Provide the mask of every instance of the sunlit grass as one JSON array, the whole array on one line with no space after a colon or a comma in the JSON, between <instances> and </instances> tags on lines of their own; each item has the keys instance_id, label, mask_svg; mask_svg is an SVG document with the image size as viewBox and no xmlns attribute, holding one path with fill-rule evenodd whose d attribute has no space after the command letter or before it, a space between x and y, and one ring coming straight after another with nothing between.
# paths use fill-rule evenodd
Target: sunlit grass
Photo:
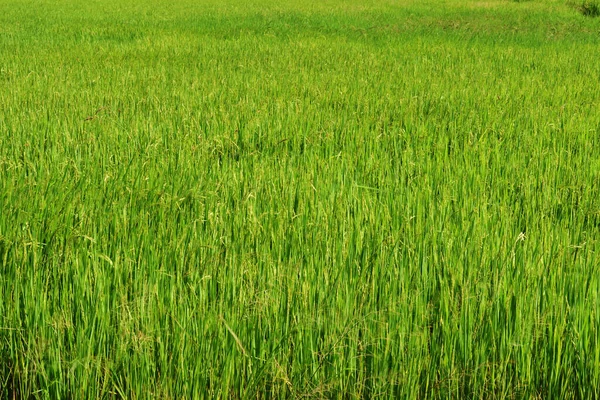
<instances>
[{"instance_id":1,"label":"sunlit grass","mask_svg":"<svg viewBox=\"0 0 600 400\"><path fill-rule=\"evenodd\" d=\"M597 398L600 385L600 349L598 345L600 190L600 105L598 53L600 22L559 1L329 2L314 3L257 1L242 5L205 0L202 4L146 1L133 4L118 2L11 1L0 6L0 382L2 397L79 398L274 398L287 397L346 398Z\"/></svg>"}]
</instances>

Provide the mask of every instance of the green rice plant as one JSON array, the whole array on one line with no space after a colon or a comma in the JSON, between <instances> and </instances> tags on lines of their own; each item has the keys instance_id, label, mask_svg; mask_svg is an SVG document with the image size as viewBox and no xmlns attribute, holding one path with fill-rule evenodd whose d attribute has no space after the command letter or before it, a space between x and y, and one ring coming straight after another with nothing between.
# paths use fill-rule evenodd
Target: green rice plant
<instances>
[{"instance_id":1,"label":"green rice plant","mask_svg":"<svg viewBox=\"0 0 600 400\"><path fill-rule=\"evenodd\" d=\"M1 398L568 398L597 398L600 385L599 302L600 95L592 83L598 80L598 20L579 16L563 2L450 1L444 2L331 1L315 3L261 0L240 4L212 1L71 2L14 0L0 5L0 380Z\"/></svg>"}]
</instances>

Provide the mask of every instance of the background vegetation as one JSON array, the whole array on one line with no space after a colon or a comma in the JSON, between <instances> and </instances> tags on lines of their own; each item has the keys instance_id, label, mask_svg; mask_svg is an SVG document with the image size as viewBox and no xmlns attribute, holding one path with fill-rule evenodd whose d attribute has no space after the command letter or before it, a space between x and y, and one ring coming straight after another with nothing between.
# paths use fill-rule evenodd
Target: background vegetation
<instances>
[{"instance_id":1,"label":"background vegetation","mask_svg":"<svg viewBox=\"0 0 600 400\"><path fill-rule=\"evenodd\" d=\"M600 385L599 303L600 225L600 23L564 1L459 1L359 0L221 2L11 0L0 3L0 392L2 398L475 398L598 398Z\"/></svg>"}]
</instances>

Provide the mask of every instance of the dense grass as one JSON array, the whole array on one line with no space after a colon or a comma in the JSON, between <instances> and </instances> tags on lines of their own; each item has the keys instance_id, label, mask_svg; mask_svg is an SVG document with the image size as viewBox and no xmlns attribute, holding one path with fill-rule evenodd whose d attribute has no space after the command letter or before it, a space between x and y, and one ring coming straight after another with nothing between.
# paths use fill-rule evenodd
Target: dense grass
<instances>
[{"instance_id":1,"label":"dense grass","mask_svg":"<svg viewBox=\"0 0 600 400\"><path fill-rule=\"evenodd\" d=\"M325 397L330 398L596 398L600 396L599 290L600 242L600 21L584 17L566 2L460 1L433 2L333 0L308 6L302 2L144 2L18 1L0 4L0 393L2 398L195 398Z\"/></svg>"}]
</instances>

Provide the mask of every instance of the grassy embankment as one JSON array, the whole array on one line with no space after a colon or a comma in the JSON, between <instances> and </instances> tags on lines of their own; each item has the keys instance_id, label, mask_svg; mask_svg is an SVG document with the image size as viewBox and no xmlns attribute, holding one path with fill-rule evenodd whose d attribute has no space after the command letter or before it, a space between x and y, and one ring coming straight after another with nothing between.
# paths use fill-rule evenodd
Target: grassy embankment
<instances>
[{"instance_id":1,"label":"grassy embankment","mask_svg":"<svg viewBox=\"0 0 600 400\"><path fill-rule=\"evenodd\" d=\"M330 1L307 7L304 2L258 1L249 4L143 1L136 5L114 0L106 2L10 1L0 7L0 398L186 397L259 398L267 397L598 398L600 385L599 302L600 220L600 22L559 1L448 1L444 2Z\"/></svg>"}]
</instances>

